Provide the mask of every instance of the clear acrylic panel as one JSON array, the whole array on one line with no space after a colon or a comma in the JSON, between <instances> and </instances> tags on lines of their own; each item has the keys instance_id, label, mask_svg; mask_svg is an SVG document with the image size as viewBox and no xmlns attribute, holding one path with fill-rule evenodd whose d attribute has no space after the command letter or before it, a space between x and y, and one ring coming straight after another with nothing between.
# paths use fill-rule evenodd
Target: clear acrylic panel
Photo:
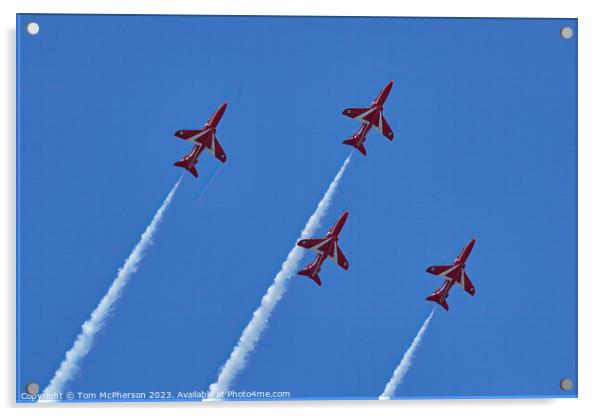
<instances>
[{"instance_id":1,"label":"clear acrylic panel","mask_svg":"<svg viewBox=\"0 0 602 416\"><path fill-rule=\"evenodd\" d=\"M80 15L17 15L18 145L17 402L255 400L558 397L577 397L577 19L530 19Z\"/></svg>"}]
</instances>

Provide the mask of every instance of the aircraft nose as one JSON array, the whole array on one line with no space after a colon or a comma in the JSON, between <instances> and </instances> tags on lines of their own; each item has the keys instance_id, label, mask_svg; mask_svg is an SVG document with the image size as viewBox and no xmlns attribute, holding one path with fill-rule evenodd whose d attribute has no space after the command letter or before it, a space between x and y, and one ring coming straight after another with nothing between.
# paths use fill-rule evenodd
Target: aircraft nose
<instances>
[{"instance_id":1,"label":"aircraft nose","mask_svg":"<svg viewBox=\"0 0 602 416\"><path fill-rule=\"evenodd\" d=\"M345 211L341 216L337 222L340 226L341 227L346 223L349 212L347 211Z\"/></svg>"}]
</instances>

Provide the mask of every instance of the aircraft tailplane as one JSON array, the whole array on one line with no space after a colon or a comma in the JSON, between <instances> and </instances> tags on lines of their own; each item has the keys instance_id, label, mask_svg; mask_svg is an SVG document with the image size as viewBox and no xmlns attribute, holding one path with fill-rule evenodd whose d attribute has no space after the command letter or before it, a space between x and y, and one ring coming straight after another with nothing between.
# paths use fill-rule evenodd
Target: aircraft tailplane
<instances>
[{"instance_id":1,"label":"aircraft tailplane","mask_svg":"<svg viewBox=\"0 0 602 416\"><path fill-rule=\"evenodd\" d=\"M185 160L181 160L173 164L176 166L181 167L182 167L191 173L194 177L198 177L198 173L194 165L190 166L189 167L187 163Z\"/></svg>"},{"instance_id":2,"label":"aircraft tailplane","mask_svg":"<svg viewBox=\"0 0 602 416\"><path fill-rule=\"evenodd\" d=\"M348 145L353 146L365 156L366 156L367 153L365 147L363 143L358 143L355 136L352 136L352 137L348 139L343 141L342 143Z\"/></svg>"},{"instance_id":3,"label":"aircraft tailplane","mask_svg":"<svg viewBox=\"0 0 602 416\"><path fill-rule=\"evenodd\" d=\"M431 301L437 303L441 306L447 311L449 310L449 306L445 298L437 291L435 291L435 292L426 298L426 300Z\"/></svg>"},{"instance_id":4,"label":"aircraft tailplane","mask_svg":"<svg viewBox=\"0 0 602 416\"><path fill-rule=\"evenodd\" d=\"M304 269L301 270L296 274L306 276L313 280L314 282L320 286L321 286L321 280L318 274L317 273L313 274L313 270L309 266Z\"/></svg>"}]
</instances>

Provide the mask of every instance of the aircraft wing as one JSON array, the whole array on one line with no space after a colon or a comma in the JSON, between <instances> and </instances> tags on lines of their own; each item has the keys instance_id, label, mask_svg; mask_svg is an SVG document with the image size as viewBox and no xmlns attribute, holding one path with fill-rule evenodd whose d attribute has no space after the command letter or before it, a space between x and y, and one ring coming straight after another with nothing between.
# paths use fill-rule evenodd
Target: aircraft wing
<instances>
[{"instance_id":1,"label":"aircraft wing","mask_svg":"<svg viewBox=\"0 0 602 416\"><path fill-rule=\"evenodd\" d=\"M203 129L201 130L179 130L176 135L176 137L186 140L190 140L191 139L195 141L198 141L208 134L211 131L208 129Z\"/></svg>"},{"instance_id":2,"label":"aircraft wing","mask_svg":"<svg viewBox=\"0 0 602 416\"><path fill-rule=\"evenodd\" d=\"M297 245L304 248L313 250L317 251L321 251L320 248L326 240L327 239L323 238L321 239L303 239L298 242Z\"/></svg>"},{"instance_id":3,"label":"aircraft wing","mask_svg":"<svg viewBox=\"0 0 602 416\"><path fill-rule=\"evenodd\" d=\"M204 135L195 141L199 142L197 143L203 144L212 155L222 162L222 163L226 161L227 157L216 136L214 132L210 135Z\"/></svg>"},{"instance_id":4,"label":"aircraft wing","mask_svg":"<svg viewBox=\"0 0 602 416\"><path fill-rule=\"evenodd\" d=\"M434 275L440 275L444 273L448 270L454 266L452 265L443 265L439 266L432 266L428 267L426 271Z\"/></svg>"},{"instance_id":5,"label":"aircraft wing","mask_svg":"<svg viewBox=\"0 0 602 416\"><path fill-rule=\"evenodd\" d=\"M369 111L371 109L369 108L348 108L343 111L343 115L344 115L351 118L356 118Z\"/></svg>"},{"instance_id":6,"label":"aircraft wing","mask_svg":"<svg viewBox=\"0 0 602 416\"><path fill-rule=\"evenodd\" d=\"M439 266L432 266L428 267L426 271L434 275L441 276L446 279L449 280L448 273L449 272L453 269L455 265L443 265Z\"/></svg>"},{"instance_id":7,"label":"aircraft wing","mask_svg":"<svg viewBox=\"0 0 602 416\"><path fill-rule=\"evenodd\" d=\"M378 109L374 108L348 108L343 111L343 115L355 119L359 120L366 124L376 124L375 112Z\"/></svg>"},{"instance_id":8,"label":"aircraft wing","mask_svg":"<svg viewBox=\"0 0 602 416\"><path fill-rule=\"evenodd\" d=\"M374 125L387 139L392 140L393 140L394 136L394 134L388 123L382 113L383 112L379 112L378 122Z\"/></svg>"},{"instance_id":9,"label":"aircraft wing","mask_svg":"<svg viewBox=\"0 0 602 416\"><path fill-rule=\"evenodd\" d=\"M463 269L460 278L461 279L457 282L466 292L472 296L474 296L476 292L474 286L472 282L469 278L467 274Z\"/></svg>"},{"instance_id":10,"label":"aircraft wing","mask_svg":"<svg viewBox=\"0 0 602 416\"><path fill-rule=\"evenodd\" d=\"M332 260L338 265L345 270L349 269L349 264L345 256L337 243L335 246L334 255L329 255L328 257Z\"/></svg>"}]
</instances>

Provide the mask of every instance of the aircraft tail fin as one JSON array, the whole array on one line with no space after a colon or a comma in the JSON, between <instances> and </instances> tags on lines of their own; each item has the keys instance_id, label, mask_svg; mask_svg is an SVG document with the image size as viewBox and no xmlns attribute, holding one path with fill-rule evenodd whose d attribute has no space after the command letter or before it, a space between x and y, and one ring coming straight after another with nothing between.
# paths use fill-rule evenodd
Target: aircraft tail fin
<instances>
[{"instance_id":1,"label":"aircraft tail fin","mask_svg":"<svg viewBox=\"0 0 602 416\"><path fill-rule=\"evenodd\" d=\"M365 157L367 153L365 147L363 143L358 143L355 136L352 136L352 137L342 142L344 144L349 145L354 147L359 151L360 151Z\"/></svg>"},{"instance_id":2,"label":"aircraft tail fin","mask_svg":"<svg viewBox=\"0 0 602 416\"><path fill-rule=\"evenodd\" d=\"M437 303L441 306L447 311L449 310L449 306L445 298L439 291L435 291L435 292L426 298L426 300L431 301Z\"/></svg>"},{"instance_id":3,"label":"aircraft tail fin","mask_svg":"<svg viewBox=\"0 0 602 416\"><path fill-rule=\"evenodd\" d=\"M312 268L309 266L305 268L300 271L296 274L306 276L313 280L314 282L320 286L321 286L321 280L318 274L316 272L314 275Z\"/></svg>"},{"instance_id":4,"label":"aircraft tail fin","mask_svg":"<svg viewBox=\"0 0 602 416\"><path fill-rule=\"evenodd\" d=\"M198 178L198 173L194 165L190 166L189 167L187 163L185 160L181 160L173 164L176 166L181 167L182 167L191 173L193 176Z\"/></svg>"}]
</instances>

